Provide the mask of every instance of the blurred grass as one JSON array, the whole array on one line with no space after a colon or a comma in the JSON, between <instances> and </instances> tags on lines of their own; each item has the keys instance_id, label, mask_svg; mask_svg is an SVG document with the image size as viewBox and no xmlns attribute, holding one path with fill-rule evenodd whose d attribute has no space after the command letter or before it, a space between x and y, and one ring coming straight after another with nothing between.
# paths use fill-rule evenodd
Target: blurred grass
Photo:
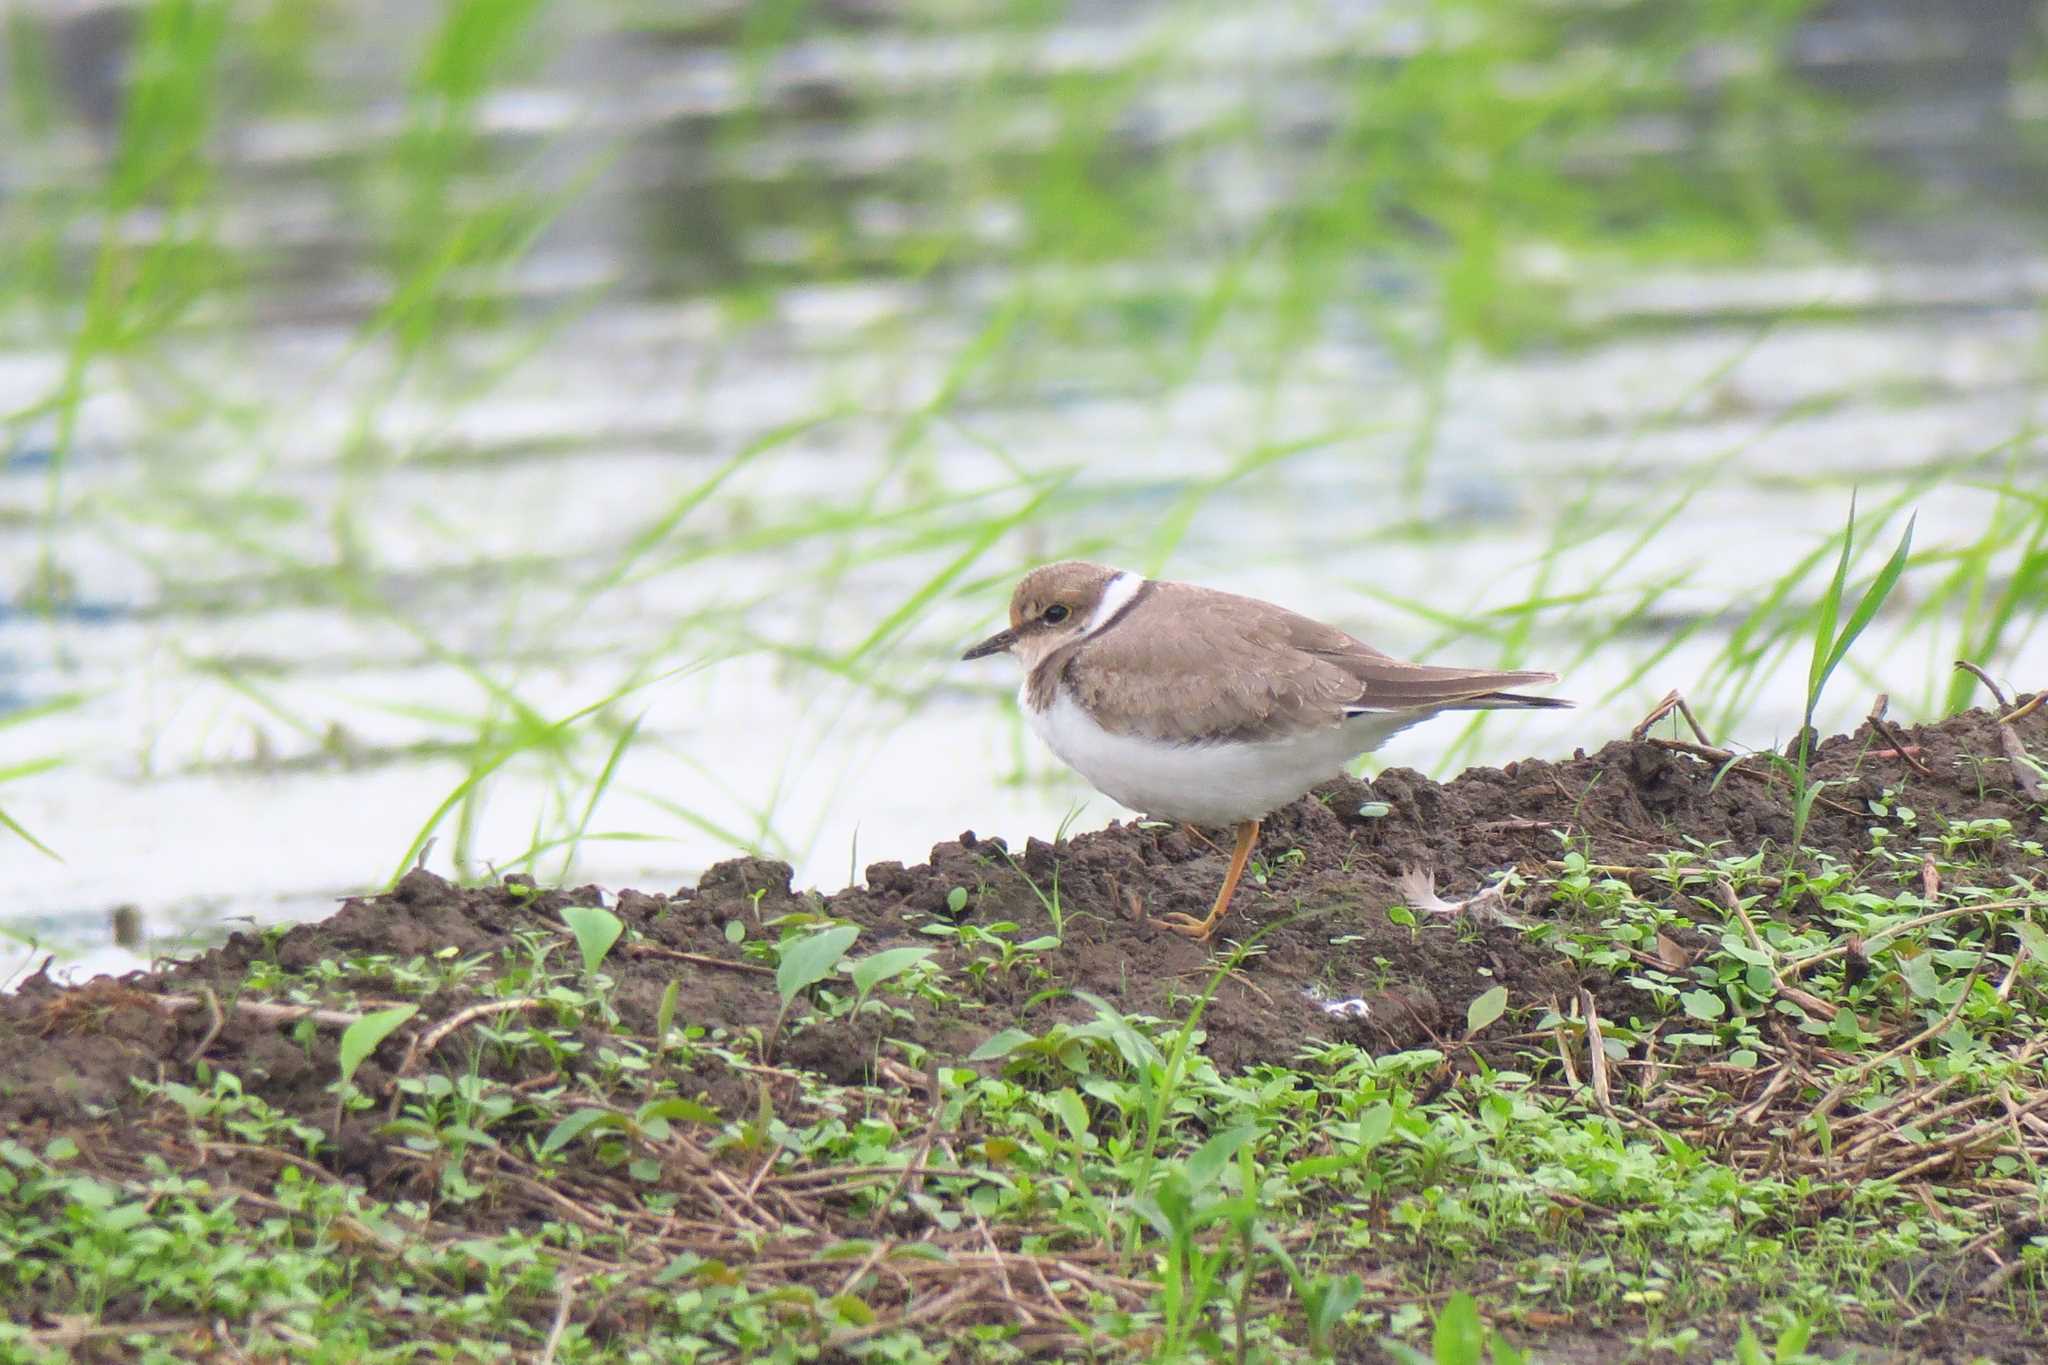
<instances>
[{"instance_id":1,"label":"blurred grass","mask_svg":"<svg viewBox=\"0 0 2048 1365\"><path fill-rule=\"evenodd\" d=\"M135 8L123 113L87 151L63 78L63 25L10 9L5 135L25 150L22 191L0 201L0 315L9 333L64 357L59 380L5 417L8 447L48 455L40 569L15 597L57 613L73 589L61 542L88 533L152 575L165 602L307 603L378 627L466 679L470 705L412 708L463 760L400 866L450 822L459 865L477 869L476 815L497 777L514 766L542 775L551 794L522 863L593 837L598 807L629 748L650 743L628 701L655 679L751 653L908 709L934 684L903 664L931 610L965 595L992 601L1015 558L1094 548L1167 570L1194 527L1291 462L1368 450L1356 476L1385 490L1395 541L1457 535L1424 502L1460 358L1576 346L1606 337L1571 307L1586 285L1641 266L1825 255L1862 222L1911 207L1915 187L1855 149L1845 103L1790 71L1783 53L1815 7L1803 0L1557 7L1475 0L1391 10L1367 51L1305 58L1296 74L1337 97L1322 124L1275 82L1200 48L1212 11L1172 10L1114 63L1078 59L1064 10L1018 3L983 25L943 7L888 16L907 35L990 42L991 60L922 82L878 64L871 88L814 74L822 53L861 39L843 15L793 0L692 17L625 5L599 13L531 0L455 0L411 27L335 40L299 6L153 0ZM391 419L425 405L452 429L610 299L603 286L534 294L526 272L566 216L658 207L617 292L650 305L721 302L723 347L737 357L787 324L779 304L805 287L880 281L914 287L909 318L946 317L956 342L927 386L908 323L888 320L858 335L883 381L723 447L595 555L548 547L479 565L498 634L448 640L445 618L375 546L395 470L428 458L489 459ZM1601 652L1627 652L1621 697L1705 632L1720 643L1688 694L1717 727L1732 731L1812 635L1837 537L1792 546L1718 622L1682 602L1685 572L1642 567L1704 492L1743 479L1740 444L1694 463L1645 508L1628 496L1630 437L1617 458L1548 489L1535 558L1487 574L1476 606L1427 583L1357 585L1433 631L1435 647L1566 669ZM2048 501L2026 484L2037 463L2023 437L1985 453L1967 478L1988 501L1982 536L1965 546L1926 541L1906 568L1904 626L1964 657L1992 660L2039 631L2048 576ZM1164 408L1223 369L1247 383L1264 406L1222 469L1162 486L1134 486L1110 466L1010 452L974 420L986 406L1098 390ZM604 119L648 87L634 75L597 83L587 112L604 133L570 135L517 98L580 33L615 19L688 56L730 51L737 82L725 106L618 128ZM348 355L309 386L352 414L342 435L304 436L289 403L271 409L190 366L188 345L264 346L264 308L353 269L375 285L354 299ZM653 582L694 583L735 564L770 566L751 590L700 593L697 614L650 623L584 705L536 701L525 647ZM1423 400L1398 456L1365 440L1404 428L1364 416L1304 435L1287 427L1289 382L1333 336L1363 329ZM227 232L273 182L313 187L344 219L309 247ZM132 405L139 427L117 453L135 477L74 494L70 474L100 397ZM854 492L772 500L752 490L786 467L797 487L825 435L860 442ZM189 684L253 697L286 732L332 734L334 716L297 713L232 661L193 657ZM242 160L245 131L289 118L361 127L297 163ZM1957 470L1929 465L1866 485L1872 541ZM667 801L675 823L734 843L774 841L774 811L704 811ZM830 137L923 137L905 156L835 166ZM1637 433L1677 416L1770 333L1766 323ZM995 474L940 459L938 434L980 446ZM1926 675L1930 706L1966 705L1943 660ZM280 478L285 465L341 470L330 488ZM1681 127L1690 153L1670 156L1654 134ZM479 509L446 508L451 536ZM1445 758L1474 753L1468 728Z\"/></svg>"},{"instance_id":2,"label":"blurred grass","mask_svg":"<svg viewBox=\"0 0 2048 1365\"><path fill-rule=\"evenodd\" d=\"M146 364L155 359L154 346L201 298L220 285L232 265L214 246L209 228L216 180L208 145L216 124L218 72L229 17L227 4L198 0L159 0L139 15L134 65L119 136L105 169L98 215L98 243L68 326L63 377L41 406L54 416L56 427L49 463L47 517L53 523L62 511L62 482L78 435L79 415L99 368L117 362ZM156 229L139 245L125 235L132 218L147 211ZM55 584L47 572L38 587L46 592Z\"/></svg>"},{"instance_id":3,"label":"blurred grass","mask_svg":"<svg viewBox=\"0 0 2048 1365\"><path fill-rule=\"evenodd\" d=\"M65 694L40 702L0 712L0 732L28 727L39 718L73 709L85 699L78 694ZM60 770L68 760L62 754L43 754L34 757L0 763L0 785ZM59 854L0 806L0 832L25 842L47 857L62 860Z\"/></svg>"}]
</instances>

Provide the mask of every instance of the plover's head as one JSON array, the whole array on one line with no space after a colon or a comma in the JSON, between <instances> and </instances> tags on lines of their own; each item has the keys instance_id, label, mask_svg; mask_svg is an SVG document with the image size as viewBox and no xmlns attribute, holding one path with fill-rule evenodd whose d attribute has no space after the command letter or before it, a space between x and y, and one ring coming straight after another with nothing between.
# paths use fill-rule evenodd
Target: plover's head
<instances>
[{"instance_id":1,"label":"plover's head","mask_svg":"<svg viewBox=\"0 0 2048 1365\"><path fill-rule=\"evenodd\" d=\"M1028 672L1057 649L1102 627L1128 600L1144 580L1112 567L1083 561L1065 561L1035 568L1020 581L1010 601L1010 626L972 647L962 657L971 660L1002 652L1014 653Z\"/></svg>"}]
</instances>

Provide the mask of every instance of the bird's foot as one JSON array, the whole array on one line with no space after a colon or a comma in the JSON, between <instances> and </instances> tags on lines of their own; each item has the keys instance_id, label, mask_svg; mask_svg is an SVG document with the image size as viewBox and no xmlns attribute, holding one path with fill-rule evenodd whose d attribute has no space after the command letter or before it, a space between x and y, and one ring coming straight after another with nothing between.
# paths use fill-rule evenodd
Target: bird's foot
<instances>
[{"instance_id":1,"label":"bird's foot","mask_svg":"<svg viewBox=\"0 0 2048 1365\"><path fill-rule=\"evenodd\" d=\"M1214 916L1200 920L1184 913L1172 912L1161 917L1149 918L1147 922L1154 927L1168 930L1198 942L1206 943L1210 941L1220 917Z\"/></svg>"}]
</instances>

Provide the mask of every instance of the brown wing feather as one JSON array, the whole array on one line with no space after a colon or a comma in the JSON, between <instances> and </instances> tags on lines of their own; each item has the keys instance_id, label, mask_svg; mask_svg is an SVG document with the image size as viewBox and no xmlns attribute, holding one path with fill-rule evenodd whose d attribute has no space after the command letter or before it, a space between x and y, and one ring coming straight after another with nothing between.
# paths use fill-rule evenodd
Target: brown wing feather
<instances>
[{"instance_id":1,"label":"brown wing feather","mask_svg":"<svg viewBox=\"0 0 2048 1365\"><path fill-rule=\"evenodd\" d=\"M1312 726L1335 724L1362 710L1413 710L1542 704L1545 700L1500 694L1503 687L1556 680L1550 673L1459 669L1415 664L1393 658L1326 624L1250 599L1185 584L1156 583L1157 606L1139 624L1116 626L1082 642L1064 659L1048 660L1046 683L1055 667L1078 703L1113 731L1178 742L1217 737L1265 738Z\"/></svg>"},{"instance_id":2,"label":"brown wing feather","mask_svg":"<svg viewBox=\"0 0 2048 1365\"><path fill-rule=\"evenodd\" d=\"M1346 704L1349 710L1402 710L1422 708L1557 705L1547 699L1524 697L1502 692L1502 688L1556 682L1556 674L1526 670L1491 670L1419 664L1388 655L1331 626L1289 612L1289 644L1295 649L1333 662L1356 682L1357 692Z\"/></svg>"}]
</instances>

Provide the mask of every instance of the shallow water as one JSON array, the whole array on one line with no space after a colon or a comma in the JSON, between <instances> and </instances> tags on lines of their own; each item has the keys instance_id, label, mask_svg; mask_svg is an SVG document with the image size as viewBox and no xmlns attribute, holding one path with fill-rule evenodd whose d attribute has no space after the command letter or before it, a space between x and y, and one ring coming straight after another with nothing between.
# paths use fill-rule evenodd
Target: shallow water
<instances>
[{"instance_id":1,"label":"shallow water","mask_svg":"<svg viewBox=\"0 0 2048 1365\"><path fill-rule=\"evenodd\" d=\"M1348 257L1285 346L1263 305L1299 283L1270 256L1234 254L1230 236L1309 195L1351 82L1417 48L1415 27L1384 5L1315 5L1296 26L1250 26L1227 10L1118 8L1018 36L882 7L752 62L718 31L649 38L548 9L537 53L476 107L484 155L444 183L407 169L405 72L390 56L424 41L408 6L306 45L310 91L226 122L213 242L248 272L246 289L204 294L175 328L94 371L69 450L42 404L64 376L65 297L8 295L0 409L21 412L0 477L0 573L19 589L0 617L0 715L75 695L78 703L0 730L0 766L56 756L53 770L0 785L0 806L63 857L6 842L7 929L92 970L138 960L107 940L114 907L139 906L152 949L309 914L390 875L443 799L527 715L555 721L630 687L554 764L533 749L495 771L464 835L444 820L431 865L506 866L579 825L588 837L572 870L550 849L537 869L611 886L674 887L743 843L797 863L800 881L830 888L968 827L1015 837L1119 815L1038 751L1013 714L1007 661L958 664L1028 564L1077 553L1274 598L1431 660L1556 667L1582 710L1419 727L1371 761L1431 768L1598 746L1673 686L1714 702L1708 720L1738 743L1779 743L1797 728L1807 661L1799 639L1740 676L1725 661L1738 618L1842 522L1854 488L1867 515L1898 502L1858 567L1873 570L1914 510L1923 564L1838 677L1823 715L1840 723L1889 690L1897 718L1936 714L1961 637L1954 613L1915 614L1957 555L2045 487L2039 309L2048 267L2022 206L2041 186L2024 149L2045 101L1977 30L1888 26L1880 5L1802 31L1800 69L1853 100L1837 139L1914 178L1932 205L1826 246L1788 222L1753 260L1711 267L1578 246L1519 252L1502 285L1555 291L1561 343L1492 352L1444 322L1441 287L1402 250ZM1167 159L1200 202L1154 209L1179 226L1075 254L1043 250L1045 205L1018 196L1005 158L1057 159L1072 101L1115 79L1114 145L1139 180ZM567 201L524 256L444 281L487 312L441 321L420 351L365 323L394 293L388 196L422 183L447 206ZM82 75L69 113L0 174L17 242L69 205L61 250L89 252L99 231L71 193L107 156ZM1622 118L1575 153L1596 163L1713 153L1684 119ZM2024 687L2048 673L2037 611L1986 662ZM1706 45L1693 67L1706 89L1741 52ZM121 220L137 242L180 228L142 210ZM918 270L917 240L945 233L947 269ZM621 725L639 725L585 819ZM1509 635L1532 598L1541 603L1526 643ZM33 593L45 563L62 573L54 599ZM2021 558L1996 546L1991 582ZM1684 503L1638 548L1648 519Z\"/></svg>"}]
</instances>

